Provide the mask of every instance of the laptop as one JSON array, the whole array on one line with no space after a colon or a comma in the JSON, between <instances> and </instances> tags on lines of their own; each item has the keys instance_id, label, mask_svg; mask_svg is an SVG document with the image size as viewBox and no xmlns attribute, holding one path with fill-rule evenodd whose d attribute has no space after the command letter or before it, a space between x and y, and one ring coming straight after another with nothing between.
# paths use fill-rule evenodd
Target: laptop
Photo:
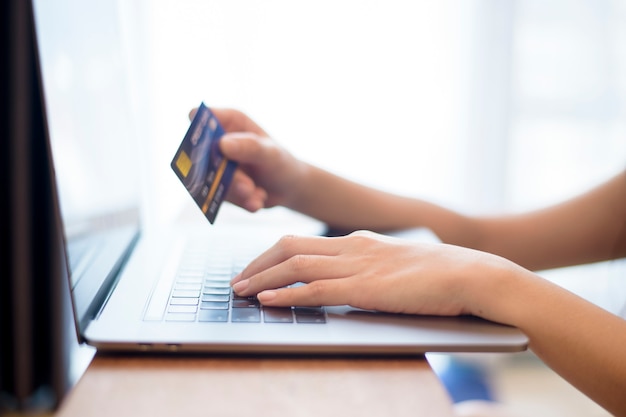
<instances>
[{"instance_id":1,"label":"laptop","mask_svg":"<svg viewBox=\"0 0 626 417\"><path fill-rule=\"evenodd\" d=\"M281 210L249 217L228 214L227 204L213 226L199 212L182 216L181 222L156 227L142 220L150 208L142 203L144 169L139 162L141 152L149 152L149 139L138 137L125 54L125 41L117 2L83 2L79 0L35 0L35 20L48 130L51 188L55 197L54 216L62 236L56 243L66 265L78 339L102 351L237 354L308 354L409 355L430 352L510 352L526 350L528 339L520 330L473 317L436 317L386 314L343 306L309 308L263 309L254 298L241 299L232 294L229 280L251 260L285 233L299 232L297 224L285 221L289 214ZM173 151L183 137L172 138ZM161 169L170 171L168 159Z\"/></svg>"}]
</instances>

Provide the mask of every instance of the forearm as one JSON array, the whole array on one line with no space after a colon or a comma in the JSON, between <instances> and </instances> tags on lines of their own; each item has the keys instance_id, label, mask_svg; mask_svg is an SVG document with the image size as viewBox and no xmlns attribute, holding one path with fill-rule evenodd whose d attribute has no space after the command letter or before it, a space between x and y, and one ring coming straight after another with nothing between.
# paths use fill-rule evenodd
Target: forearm
<instances>
[{"instance_id":1,"label":"forearm","mask_svg":"<svg viewBox=\"0 0 626 417\"><path fill-rule=\"evenodd\" d=\"M381 232L386 232L417 227L428 227L443 240L447 242L460 244L471 239L471 224L466 217L455 212L425 201L384 192L348 180L313 166L307 165L307 172L291 199L286 203L288 207L324 222L333 228L348 231L364 229Z\"/></svg>"},{"instance_id":2,"label":"forearm","mask_svg":"<svg viewBox=\"0 0 626 417\"><path fill-rule=\"evenodd\" d=\"M587 192L562 203L536 211L521 214L487 218L475 218L475 248L505 257L529 269L536 270L615 259L626 256L626 173L622 172L610 180Z\"/></svg>"},{"instance_id":3,"label":"forearm","mask_svg":"<svg viewBox=\"0 0 626 417\"><path fill-rule=\"evenodd\" d=\"M496 254L532 270L538 270L617 258L626 255L626 176L623 172L604 184L578 197L557 205L529 213L486 217L476 217L468 216L423 200L391 194L350 181L305 163L302 178L287 203L288 207L323 221L333 228L345 231L364 229L380 232L386 232L417 227L425 227L433 231L443 242Z\"/></svg>"},{"instance_id":4,"label":"forearm","mask_svg":"<svg viewBox=\"0 0 626 417\"><path fill-rule=\"evenodd\" d=\"M473 280L474 289L469 292L472 302L472 311L480 316L520 328L530 338L530 348L550 367L588 396L616 415L626 415L626 402L623 398L623 390L626 385L626 364L624 360L623 347L626 342L626 321L527 271L516 266L502 272L498 278L475 285L481 279Z\"/></svg>"}]
</instances>

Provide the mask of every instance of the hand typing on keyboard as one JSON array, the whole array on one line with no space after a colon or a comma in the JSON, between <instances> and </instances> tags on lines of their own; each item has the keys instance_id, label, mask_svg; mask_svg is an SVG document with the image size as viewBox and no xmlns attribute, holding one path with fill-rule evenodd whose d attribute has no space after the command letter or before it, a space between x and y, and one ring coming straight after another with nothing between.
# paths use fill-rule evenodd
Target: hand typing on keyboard
<instances>
[{"instance_id":1,"label":"hand typing on keyboard","mask_svg":"<svg viewBox=\"0 0 626 417\"><path fill-rule=\"evenodd\" d=\"M255 296L241 296L233 293L230 287L230 278L241 270L240 263L230 260L228 252L207 254L204 250L198 250L203 246L196 243L190 245L182 259L170 294L165 317L165 321L179 321L213 323L300 323L321 324L326 322L325 310L321 307L307 308L286 306L282 307L264 307Z\"/></svg>"}]
</instances>

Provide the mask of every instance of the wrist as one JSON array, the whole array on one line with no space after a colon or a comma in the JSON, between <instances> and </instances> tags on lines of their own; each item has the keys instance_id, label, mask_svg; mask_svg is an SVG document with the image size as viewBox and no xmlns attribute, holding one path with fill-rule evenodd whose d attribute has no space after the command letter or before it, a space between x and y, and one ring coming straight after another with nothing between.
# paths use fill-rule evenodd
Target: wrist
<instances>
[{"instance_id":1,"label":"wrist","mask_svg":"<svg viewBox=\"0 0 626 417\"><path fill-rule=\"evenodd\" d=\"M284 195L283 206L296 211L307 214L307 210L314 202L315 197L310 193L320 187L319 182L314 177L316 168L310 164L294 158L294 163L286 181L285 191Z\"/></svg>"},{"instance_id":2,"label":"wrist","mask_svg":"<svg viewBox=\"0 0 626 417\"><path fill-rule=\"evenodd\" d=\"M544 281L533 273L510 261L495 255L485 253L483 259L479 260L475 269L476 273L462 281L463 290L461 292L464 297L463 303L470 314L489 320L500 323L519 327L522 323L524 312L528 310L528 303L532 298L529 293L539 282Z\"/></svg>"}]
</instances>

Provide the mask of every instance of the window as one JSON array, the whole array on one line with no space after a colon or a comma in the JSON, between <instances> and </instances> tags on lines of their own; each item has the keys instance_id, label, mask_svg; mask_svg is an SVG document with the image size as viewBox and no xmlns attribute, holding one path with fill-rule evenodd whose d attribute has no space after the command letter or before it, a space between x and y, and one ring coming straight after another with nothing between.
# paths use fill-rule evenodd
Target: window
<instances>
[{"instance_id":1,"label":"window","mask_svg":"<svg viewBox=\"0 0 626 417\"><path fill-rule=\"evenodd\" d=\"M124 3L130 36L137 44L132 55L137 81L137 110L142 115L150 168L149 195L164 197L150 206L171 214L188 198L169 170L169 162L188 126L187 111L203 99L208 105L240 108L252 116L278 141L300 157L344 176L391 191L425 198L462 210L476 213L526 210L567 198L626 167L626 25L626 5L618 0L438 1L322 0L318 2L189 0L174 2L160 0ZM614 310L626 300L623 289L621 301L600 300L595 294L614 286L616 276L626 290L626 270L620 262L576 269L592 280L569 279L579 273L568 270L561 281L558 270L546 275Z\"/></svg>"}]
</instances>

